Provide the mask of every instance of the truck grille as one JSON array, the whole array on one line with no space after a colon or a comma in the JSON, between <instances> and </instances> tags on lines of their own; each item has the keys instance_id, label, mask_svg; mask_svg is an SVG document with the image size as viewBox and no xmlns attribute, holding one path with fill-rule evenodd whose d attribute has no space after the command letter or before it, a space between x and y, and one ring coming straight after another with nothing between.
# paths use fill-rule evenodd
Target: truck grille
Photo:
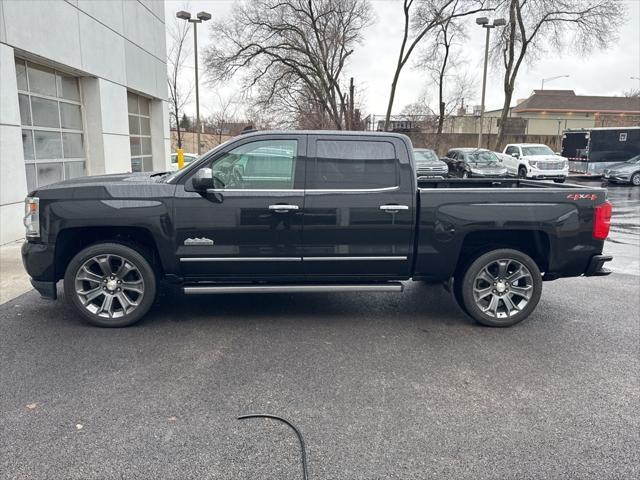
<instances>
[{"instance_id":1,"label":"truck grille","mask_svg":"<svg viewBox=\"0 0 640 480\"><path fill-rule=\"evenodd\" d=\"M448 173L448 169L443 167L437 166L432 167L430 166L419 166L417 169L417 173L420 175L442 175Z\"/></svg>"},{"instance_id":2,"label":"truck grille","mask_svg":"<svg viewBox=\"0 0 640 480\"><path fill-rule=\"evenodd\" d=\"M564 161L552 161L550 162L538 162L537 165L538 169L543 170L558 170L563 169L564 165Z\"/></svg>"}]
</instances>

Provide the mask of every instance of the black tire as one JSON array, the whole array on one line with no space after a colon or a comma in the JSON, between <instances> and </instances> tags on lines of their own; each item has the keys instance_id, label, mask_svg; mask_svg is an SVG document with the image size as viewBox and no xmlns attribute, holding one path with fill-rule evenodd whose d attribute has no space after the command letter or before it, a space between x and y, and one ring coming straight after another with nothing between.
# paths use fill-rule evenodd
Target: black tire
<instances>
[{"instance_id":1,"label":"black tire","mask_svg":"<svg viewBox=\"0 0 640 480\"><path fill-rule=\"evenodd\" d=\"M640 172L635 172L630 178L630 184L634 186L640 186Z\"/></svg>"},{"instance_id":2,"label":"black tire","mask_svg":"<svg viewBox=\"0 0 640 480\"><path fill-rule=\"evenodd\" d=\"M508 327L523 321L533 312L539 302L542 291L542 276L536 263L527 255L519 251L511 249L499 249L482 254L471 263L462 276L460 290L464 310L473 318L482 325L494 327ZM478 277L487 273L491 279L494 266L498 267L495 273L507 261L503 275L497 274L499 282L492 284ZM476 300L477 292L485 292L488 288L493 290L480 299ZM516 266L521 274L526 272L526 276L516 278ZM496 297L493 313L489 313ZM495 288L507 288L498 292ZM514 306L513 313L508 304ZM482 308L485 304L489 304L486 309ZM520 270L518 265L526 268ZM516 289L524 294L516 293ZM508 280L511 276L515 281Z\"/></svg>"},{"instance_id":3,"label":"black tire","mask_svg":"<svg viewBox=\"0 0 640 480\"><path fill-rule=\"evenodd\" d=\"M74 256L66 268L64 279L65 300L90 324L101 327L125 327L135 324L148 312L155 300L157 289L156 275L146 255L141 251L119 243L101 243L87 247ZM108 290L106 285L107 279L113 278L114 290ZM88 279L78 279L77 276L83 267ZM105 268L112 272L111 277L103 272ZM108 302L109 312L103 311ZM94 293L98 296L89 300ZM83 292L88 294L81 299ZM112 298L107 302L107 295ZM127 269L127 273L120 273ZM131 288L124 287L129 284ZM141 290L140 294L135 290Z\"/></svg>"},{"instance_id":4,"label":"black tire","mask_svg":"<svg viewBox=\"0 0 640 480\"><path fill-rule=\"evenodd\" d=\"M526 167L522 166L518 168L518 178L526 179L527 175L527 171Z\"/></svg>"},{"instance_id":5,"label":"black tire","mask_svg":"<svg viewBox=\"0 0 640 480\"><path fill-rule=\"evenodd\" d=\"M562 179L554 179L555 184L556 183L560 183L560 184L565 182L566 179L564 178L560 178Z\"/></svg>"}]
</instances>

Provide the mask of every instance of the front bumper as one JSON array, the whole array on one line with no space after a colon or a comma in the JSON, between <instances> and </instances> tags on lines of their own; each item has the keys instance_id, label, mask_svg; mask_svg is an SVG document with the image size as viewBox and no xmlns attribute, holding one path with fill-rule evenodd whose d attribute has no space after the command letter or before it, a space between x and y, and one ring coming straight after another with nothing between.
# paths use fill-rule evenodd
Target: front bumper
<instances>
[{"instance_id":1,"label":"front bumper","mask_svg":"<svg viewBox=\"0 0 640 480\"><path fill-rule=\"evenodd\" d=\"M546 170L532 169L528 171L527 177L533 179L547 179L551 180L562 179L566 179L569 173L568 169L562 170Z\"/></svg>"},{"instance_id":2,"label":"front bumper","mask_svg":"<svg viewBox=\"0 0 640 480\"><path fill-rule=\"evenodd\" d=\"M56 299L55 256L54 245L26 241L23 244L21 250L23 264L27 272L31 278L31 282L33 286L43 297Z\"/></svg>"},{"instance_id":3,"label":"front bumper","mask_svg":"<svg viewBox=\"0 0 640 480\"><path fill-rule=\"evenodd\" d=\"M586 270L584 274L586 276L604 276L608 275L612 273L612 271L604 267L604 263L608 262L612 260L612 256L606 255L594 255L591 259Z\"/></svg>"},{"instance_id":4,"label":"front bumper","mask_svg":"<svg viewBox=\"0 0 640 480\"><path fill-rule=\"evenodd\" d=\"M606 181L621 183L628 183L630 182L631 174L611 173L608 172L603 174L603 179Z\"/></svg>"}]
</instances>

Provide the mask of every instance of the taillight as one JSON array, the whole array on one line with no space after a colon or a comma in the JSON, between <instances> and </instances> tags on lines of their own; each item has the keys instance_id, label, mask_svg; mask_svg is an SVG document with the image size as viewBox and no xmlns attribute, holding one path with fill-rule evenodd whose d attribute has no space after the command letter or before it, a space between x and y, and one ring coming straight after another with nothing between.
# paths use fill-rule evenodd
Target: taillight
<instances>
[{"instance_id":1,"label":"taillight","mask_svg":"<svg viewBox=\"0 0 640 480\"><path fill-rule=\"evenodd\" d=\"M605 240L609 234L612 211L612 204L608 201L605 202L595 207L594 215L593 234L593 238L600 240Z\"/></svg>"}]
</instances>

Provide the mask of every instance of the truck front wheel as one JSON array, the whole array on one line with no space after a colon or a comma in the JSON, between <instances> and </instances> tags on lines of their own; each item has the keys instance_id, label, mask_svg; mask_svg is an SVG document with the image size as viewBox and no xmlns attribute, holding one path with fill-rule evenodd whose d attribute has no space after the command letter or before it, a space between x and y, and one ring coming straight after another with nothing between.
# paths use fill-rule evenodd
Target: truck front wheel
<instances>
[{"instance_id":1,"label":"truck front wheel","mask_svg":"<svg viewBox=\"0 0 640 480\"><path fill-rule=\"evenodd\" d=\"M103 243L87 247L74 256L67 267L64 279L65 299L91 324L102 327L122 327L134 324L144 316L153 304L156 293L156 280L154 271L149 262L141 253L134 249L118 243Z\"/></svg>"},{"instance_id":2,"label":"truck front wheel","mask_svg":"<svg viewBox=\"0 0 640 480\"><path fill-rule=\"evenodd\" d=\"M530 257L523 253L512 249L500 249L491 251L480 256L472 262L462 277L460 288L463 303L465 311L478 322L485 326L502 327L511 326L525 319L533 312L539 301L542 289L542 279L540 271L536 264Z\"/></svg>"}]
</instances>

